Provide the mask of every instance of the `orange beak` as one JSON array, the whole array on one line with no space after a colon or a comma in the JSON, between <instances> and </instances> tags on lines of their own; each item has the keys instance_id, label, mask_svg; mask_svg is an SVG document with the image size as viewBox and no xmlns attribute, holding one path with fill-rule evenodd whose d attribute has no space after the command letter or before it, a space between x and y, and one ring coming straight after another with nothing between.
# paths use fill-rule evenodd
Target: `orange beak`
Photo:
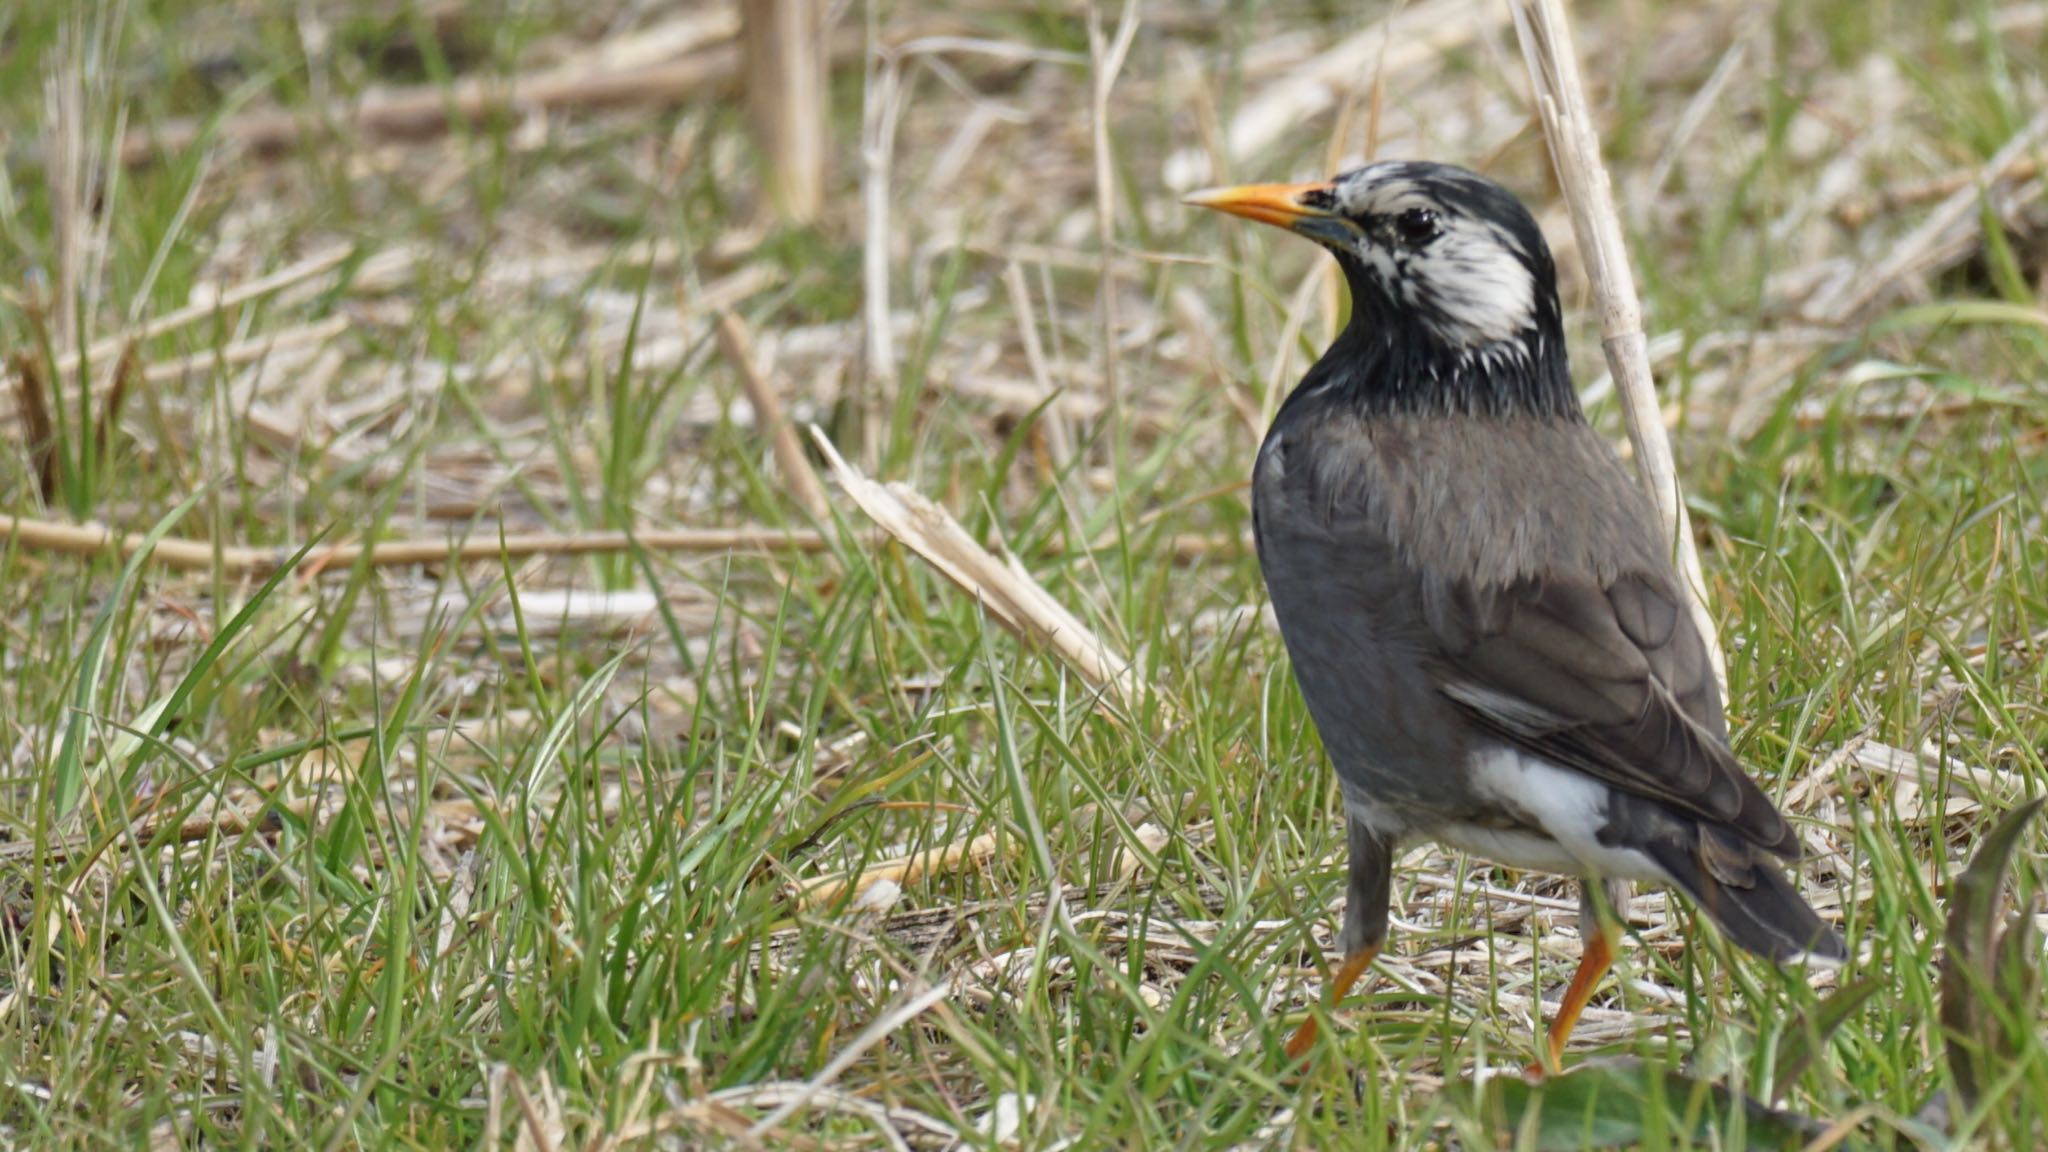
<instances>
[{"instance_id":1,"label":"orange beak","mask_svg":"<svg viewBox=\"0 0 2048 1152\"><path fill-rule=\"evenodd\" d=\"M1332 191L1332 185L1326 182L1291 184L1253 184L1203 190L1185 196L1183 203L1214 209L1299 232L1306 221L1334 222L1337 214L1325 208L1308 206L1302 202L1309 193L1322 193L1327 197Z\"/></svg>"}]
</instances>

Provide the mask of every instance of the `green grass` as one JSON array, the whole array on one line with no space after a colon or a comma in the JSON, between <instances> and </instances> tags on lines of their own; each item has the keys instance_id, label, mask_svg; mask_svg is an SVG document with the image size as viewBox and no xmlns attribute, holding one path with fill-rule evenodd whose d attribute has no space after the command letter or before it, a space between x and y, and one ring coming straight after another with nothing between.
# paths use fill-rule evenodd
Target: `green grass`
<instances>
[{"instance_id":1,"label":"green grass","mask_svg":"<svg viewBox=\"0 0 2048 1152\"><path fill-rule=\"evenodd\" d=\"M861 382L858 103L836 103L832 197L815 228L764 226L743 115L719 92L663 109L494 121L413 143L361 145L321 127L280 158L176 155L101 189L83 310L95 339L346 243L340 270L137 344L144 368L190 362L131 391L104 446L76 432L105 408L66 378L67 470L47 495L20 435L0 461L7 510L242 546L804 522L691 300L742 274L762 285L738 299L793 410L857 455L862 422L877 430L878 472L945 504L976 538L997 542L1143 673L1141 699L1108 699L839 503L827 553L670 554L332 568L266 580L0 545L0 734L0 1133L23 1146L736 1147L802 1083L831 1070L828 1088L757 1141L773 1148L974 1147L1004 1096L1024 1097L1016 1147L1576 1147L1587 1126L1476 1090L1475 1068L1520 1068L1576 954L1568 883L1418 852L1397 883L1394 952L1298 1075L1277 1048L1313 1003L1343 888L1338 794L1262 604L1243 491L1267 381L1311 249L1181 210L1157 176L1166 157L1276 79L1256 48L1296 31L1320 46L1357 31L1359 14L1278 0L1239 6L1151 5L1115 104L1124 283L1121 424L1072 413L1083 455L1062 469L1047 452L1040 407L989 390L1031 379L1003 271L1016 251L1054 378L1081 399L1098 396L1100 350L1085 68L961 57L905 65L910 106L896 147L893 305L908 315L893 392ZM2048 406L2040 208L1904 303L1810 341L1778 278L1824 257L1881 254L1927 210L1889 209L1854 229L1807 209L1830 168L1882 127L1849 182L1856 195L1983 162L2045 99L2041 26L1995 32L1992 6L1825 0L1745 19L1681 15L1679 4L1575 6L1623 200L1742 26L1746 66L1704 118L1632 239L1653 334L1684 332L1688 352L1660 369L1683 418L1677 444L1728 659L1734 743L1816 849L1802 885L1840 915L1858 959L1814 982L1734 954L1684 908L1651 902L1572 1059L1640 1058L1611 1075L1642 1146L1736 1148L1780 1138L1705 1078L1828 1122L1854 1116L1853 1142L2034 1148L2048 1131L2048 1010L2020 996L2013 1050L1959 1122L1935 982L1954 879L1996 818L2048 783ZM254 104L307 112L324 96L531 67L682 8L547 2L436 17L437 5L130 2L99 30L91 146L104 151L120 108L132 127ZM39 139L46 79L70 60L63 5L0 2L0 121L13 125L0 196L0 353L42 357L59 246ZM1495 53L1471 45L1389 84L1381 138L1404 153L1483 163L1534 200L1555 243L1569 231ZM800 902L806 883L987 836L987 859L906 881L893 905ZM1086 51L1068 8L1021 3L964 11L965 32L1048 50ZM1231 176L1292 179L1319 169L1335 117L1318 116ZM1852 745L1938 751L1981 773L1911 785L1855 757ZM658 590L660 605L618 625L534 595ZM925 179L971 111L970 91L999 115L947 187ZM341 335L229 364L230 346L336 318ZM2036 892L2043 832L2028 827L2015 860L2022 894ZM1314 296L1287 382L1329 333ZM943 980L947 994L878 1037L866 1031ZM1577 374L1599 375L1596 335L1573 313ZM901 4L885 19L912 24L941 7ZM1180 536L1221 542L1177 559Z\"/></svg>"}]
</instances>

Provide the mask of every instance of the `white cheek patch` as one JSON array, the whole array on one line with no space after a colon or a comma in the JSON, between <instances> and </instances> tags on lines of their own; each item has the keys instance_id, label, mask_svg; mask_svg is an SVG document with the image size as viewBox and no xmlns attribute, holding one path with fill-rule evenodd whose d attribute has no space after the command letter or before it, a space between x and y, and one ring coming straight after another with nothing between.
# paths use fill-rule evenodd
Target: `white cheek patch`
<instances>
[{"instance_id":1,"label":"white cheek patch","mask_svg":"<svg viewBox=\"0 0 2048 1152\"><path fill-rule=\"evenodd\" d=\"M1424 249L1406 256L1406 275L1399 280L1406 303L1448 344L1471 347L1509 340L1534 324L1534 283L1528 267L1516 253L1511 236L1478 221L1459 219L1449 222L1444 234Z\"/></svg>"},{"instance_id":2,"label":"white cheek patch","mask_svg":"<svg viewBox=\"0 0 2048 1152\"><path fill-rule=\"evenodd\" d=\"M1409 170L1416 166L1393 162L1361 168L1339 182L1334 190L1339 210L1353 219L1393 222L1406 210L1421 208L1437 211L1441 233L1431 242L1411 249L1394 237L1391 226L1360 237L1354 252L1396 302L1446 346L1479 355L1492 355L1496 346L1519 346L1524 333L1536 327L1536 287L1529 263L1532 254L1514 232L1493 221L1461 212L1443 182L1461 179L1454 173L1439 170L1432 181Z\"/></svg>"},{"instance_id":3,"label":"white cheek patch","mask_svg":"<svg viewBox=\"0 0 2048 1152\"><path fill-rule=\"evenodd\" d=\"M1360 259L1379 279L1382 284L1396 283L1398 279L1398 269L1395 260L1384 250L1368 242L1362 242L1354 249Z\"/></svg>"}]
</instances>

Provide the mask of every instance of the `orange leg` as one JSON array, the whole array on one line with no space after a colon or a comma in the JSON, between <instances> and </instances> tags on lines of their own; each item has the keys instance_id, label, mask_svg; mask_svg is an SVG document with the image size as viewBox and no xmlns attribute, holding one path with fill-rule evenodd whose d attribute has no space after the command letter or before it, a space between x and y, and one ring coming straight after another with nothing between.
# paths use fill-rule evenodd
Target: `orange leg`
<instances>
[{"instance_id":1,"label":"orange leg","mask_svg":"<svg viewBox=\"0 0 2048 1152\"><path fill-rule=\"evenodd\" d=\"M1590 1000L1599 982L1609 969L1615 956L1615 942L1612 933L1603 926L1586 942L1580 963L1563 997L1558 1013L1548 1029L1546 1047L1547 1063L1532 1066L1529 1070L1532 1075L1561 1072L1564 1049L1578 1018Z\"/></svg>"},{"instance_id":2,"label":"orange leg","mask_svg":"<svg viewBox=\"0 0 2048 1152\"><path fill-rule=\"evenodd\" d=\"M1326 998L1333 1009L1364 974L1378 954L1379 946L1375 944L1347 955L1328 988ZM1312 1014L1301 1024L1285 1046L1285 1054L1290 1062L1300 1062L1312 1048L1318 1036L1318 1026L1316 1016Z\"/></svg>"}]
</instances>

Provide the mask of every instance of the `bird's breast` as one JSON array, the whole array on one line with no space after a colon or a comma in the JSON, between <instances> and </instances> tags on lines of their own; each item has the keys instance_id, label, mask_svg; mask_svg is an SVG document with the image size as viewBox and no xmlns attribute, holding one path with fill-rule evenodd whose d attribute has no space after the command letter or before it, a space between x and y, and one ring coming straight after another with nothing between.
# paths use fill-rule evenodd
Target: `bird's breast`
<instances>
[{"instance_id":1,"label":"bird's breast","mask_svg":"<svg viewBox=\"0 0 2048 1152\"><path fill-rule=\"evenodd\" d=\"M1275 430L1261 456L1253 487L1260 513L1344 538L1371 537L1384 542L1416 571L1449 573L1478 585L1505 584L1556 569L1587 571L1604 580L1623 568L1659 569L1665 562L1645 499L1604 442L1583 421L1464 414L1365 418L1335 413Z\"/></svg>"}]
</instances>

